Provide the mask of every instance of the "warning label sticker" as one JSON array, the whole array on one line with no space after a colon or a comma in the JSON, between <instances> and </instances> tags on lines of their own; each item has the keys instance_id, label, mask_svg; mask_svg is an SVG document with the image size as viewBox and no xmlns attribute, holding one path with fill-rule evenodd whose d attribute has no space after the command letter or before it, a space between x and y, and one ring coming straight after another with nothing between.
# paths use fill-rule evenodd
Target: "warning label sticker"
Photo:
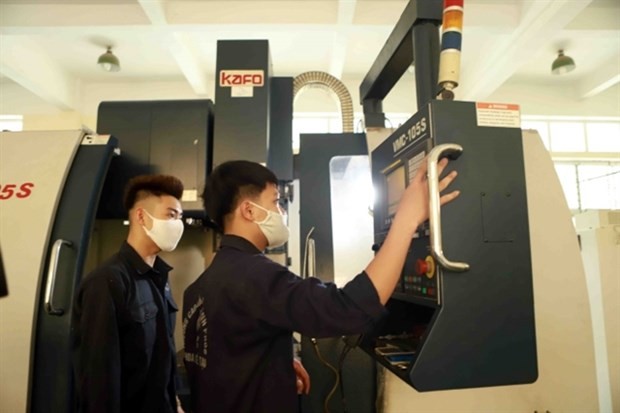
<instances>
[{"instance_id":1,"label":"warning label sticker","mask_svg":"<svg viewBox=\"0 0 620 413\"><path fill-rule=\"evenodd\" d=\"M476 106L477 122L478 126L491 127L520 128L520 110L519 105L515 104L491 103L477 102Z\"/></svg>"}]
</instances>

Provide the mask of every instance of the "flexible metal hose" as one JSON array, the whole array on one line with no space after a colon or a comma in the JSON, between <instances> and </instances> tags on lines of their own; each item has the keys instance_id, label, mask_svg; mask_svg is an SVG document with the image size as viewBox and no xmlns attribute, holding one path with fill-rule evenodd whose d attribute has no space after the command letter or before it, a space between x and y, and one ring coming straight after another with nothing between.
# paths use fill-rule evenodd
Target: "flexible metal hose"
<instances>
[{"instance_id":1,"label":"flexible metal hose","mask_svg":"<svg viewBox=\"0 0 620 413\"><path fill-rule=\"evenodd\" d=\"M306 86L311 85L322 86L336 94L339 101L342 123L342 129L344 133L350 133L354 132L354 119L353 106L351 96L347 88L340 80L326 72L318 71L308 71L296 76L293 83L293 96L295 98L300 90Z\"/></svg>"}]
</instances>

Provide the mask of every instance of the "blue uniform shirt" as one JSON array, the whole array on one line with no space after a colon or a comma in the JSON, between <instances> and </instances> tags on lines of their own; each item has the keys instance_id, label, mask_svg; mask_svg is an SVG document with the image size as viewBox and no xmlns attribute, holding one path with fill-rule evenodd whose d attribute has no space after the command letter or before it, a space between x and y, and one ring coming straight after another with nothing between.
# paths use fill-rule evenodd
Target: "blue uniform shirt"
<instances>
[{"instance_id":1,"label":"blue uniform shirt","mask_svg":"<svg viewBox=\"0 0 620 413\"><path fill-rule=\"evenodd\" d=\"M153 268L144 262L138 253L125 241L119 251L91 273L82 282L74 306L72 321L72 345L79 412L88 413L104 412L109 413L131 412L136 413L176 413L176 393L175 389L176 357L173 337L177 307L172 297L168 283L168 273L172 268L157 256Z\"/></svg>"},{"instance_id":2,"label":"blue uniform shirt","mask_svg":"<svg viewBox=\"0 0 620 413\"><path fill-rule=\"evenodd\" d=\"M341 289L332 284L325 284L316 278L303 279L266 257L246 239L226 234L222 239L220 249L208 269L185 291L183 317L185 360L191 392L193 411L197 413L216 412L289 413L297 410L296 384L291 344L293 331L315 338L361 333L369 330L385 313L375 289L364 271Z\"/></svg>"}]
</instances>

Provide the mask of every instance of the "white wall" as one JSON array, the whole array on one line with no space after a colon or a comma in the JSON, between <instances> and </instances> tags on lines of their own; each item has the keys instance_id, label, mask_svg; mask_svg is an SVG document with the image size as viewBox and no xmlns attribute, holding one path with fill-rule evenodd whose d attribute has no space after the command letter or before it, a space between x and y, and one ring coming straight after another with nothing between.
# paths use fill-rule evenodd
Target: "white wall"
<instances>
[{"instance_id":1,"label":"white wall","mask_svg":"<svg viewBox=\"0 0 620 413\"><path fill-rule=\"evenodd\" d=\"M61 111L52 105L45 102L37 96L21 86L5 78L0 83L0 115L22 115L43 113L52 114L60 113Z\"/></svg>"}]
</instances>

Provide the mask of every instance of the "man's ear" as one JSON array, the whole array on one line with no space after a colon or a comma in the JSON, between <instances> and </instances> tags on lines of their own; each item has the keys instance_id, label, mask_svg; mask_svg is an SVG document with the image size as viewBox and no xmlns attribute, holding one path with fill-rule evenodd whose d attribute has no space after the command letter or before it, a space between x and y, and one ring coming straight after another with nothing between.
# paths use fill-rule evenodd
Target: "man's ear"
<instances>
[{"instance_id":1,"label":"man's ear","mask_svg":"<svg viewBox=\"0 0 620 413\"><path fill-rule=\"evenodd\" d=\"M143 208L139 207L134 207L130 212L130 220L132 214L135 221L135 222L141 225L145 225L144 211Z\"/></svg>"},{"instance_id":2,"label":"man's ear","mask_svg":"<svg viewBox=\"0 0 620 413\"><path fill-rule=\"evenodd\" d=\"M245 200L247 201L241 201L239 207L238 206L241 215L243 218L249 221L254 221L254 214L252 205L249 201Z\"/></svg>"}]
</instances>

